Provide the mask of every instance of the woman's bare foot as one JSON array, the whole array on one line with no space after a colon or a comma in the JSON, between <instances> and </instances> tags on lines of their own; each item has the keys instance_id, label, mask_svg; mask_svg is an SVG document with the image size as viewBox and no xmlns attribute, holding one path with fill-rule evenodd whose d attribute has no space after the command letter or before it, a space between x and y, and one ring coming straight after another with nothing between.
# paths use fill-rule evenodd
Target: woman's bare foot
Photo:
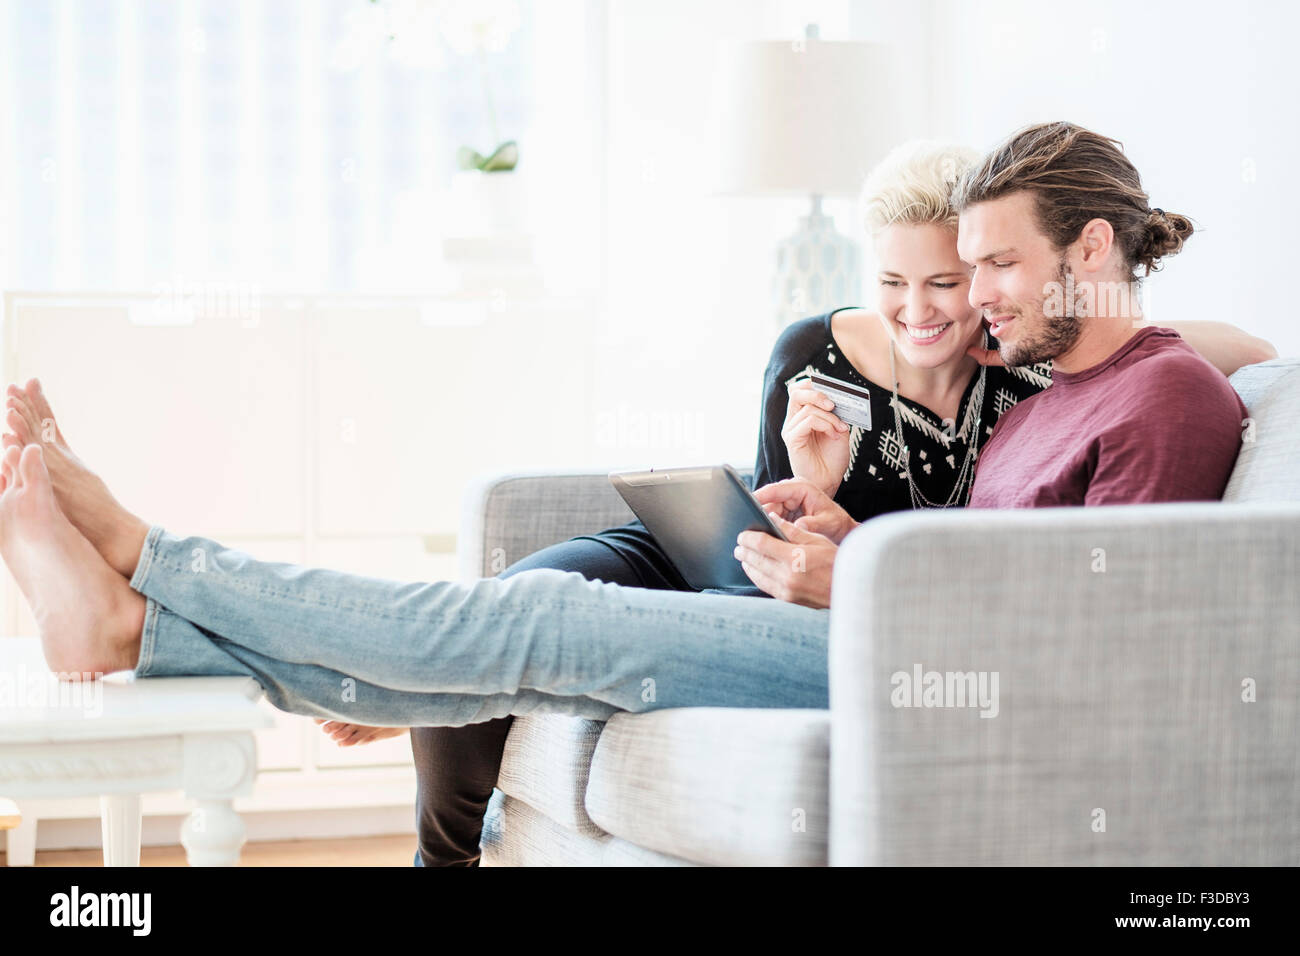
<instances>
[{"instance_id":1,"label":"woman's bare foot","mask_svg":"<svg viewBox=\"0 0 1300 956\"><path fill-rule=\"evenodd\" d=\"M32 378L25 387L10 385L7 390L5 423L14 431L1 439L6 450L36 444L41 446L56 499L65 516L94 546L113 569L129 579L133 574L149 528L147 524L127 511L112 495L104 482L73 454L60 429L38 380Z\"/></svg>"},{"instance_id":2,"label":"woman's bare foot","mask_svg":"<svg viewBox=\"0 0 1300 956\"><path fill-rule=\"evenodd\" d=\"M378 741L407 733L408 728L394 727L375 727L314 718L315 722L321 726L322 731L329 735L341 746L350 746Z\"/></svg>"},{"instance_id":3,"label":"woman's bare foot","mask_svg":"<svg viewBox=\"0 0 1300 956\"><path fill-rule=\"evenodd\" d=\"M51 670L68 679L137 667L146 600L106 563L89 541L70 523L59 508L39 444L5 450L0 483L0 553L32 609L40 632L45 659Z\"/></svg>"}]
</instances>

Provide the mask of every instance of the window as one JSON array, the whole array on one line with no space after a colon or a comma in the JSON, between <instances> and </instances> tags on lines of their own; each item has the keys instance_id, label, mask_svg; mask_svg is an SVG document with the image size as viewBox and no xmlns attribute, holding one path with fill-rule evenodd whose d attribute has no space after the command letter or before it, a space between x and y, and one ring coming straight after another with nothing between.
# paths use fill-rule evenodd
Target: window
<instances>
[{"instance_id":1,"label":"window","mask_svg":"<svg viewBox=\"0 0 1300 956\"><path fill-rule=\"evenodd\" d=\"M5 125L2 148L5 208L0 280L10 289L71 291L142 290L189 281L253 281L269 291L353 292L426 291L448 224L446 194L461 144L486 152L494 148L484 89L487 76L501 137L521 143L521 173L547 172L544 195L576 195L563 219L594 227L598 220L590 174L596 155L582 91L592 85L570 65L587 65L588 9L582 2L549 1L541 24L537 4L512 0L171 0L30 2L0 5L0 99ZM481 55L468 43L469 21L486 9L506 26Z\"/></svg>"}]
</instances>

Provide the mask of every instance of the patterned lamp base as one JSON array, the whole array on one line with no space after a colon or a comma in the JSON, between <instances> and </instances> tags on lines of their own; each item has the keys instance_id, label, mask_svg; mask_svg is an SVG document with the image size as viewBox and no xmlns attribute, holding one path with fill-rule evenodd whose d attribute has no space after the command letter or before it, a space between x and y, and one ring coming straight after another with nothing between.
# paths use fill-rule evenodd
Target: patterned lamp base
<instances>
[{"instance_id":1,"label":"patterned lamp base","mask_svg":"<svg viewBox=\"0 0 1300 956\"><path fill-rule=\"evenodd\" d=\"M800 230L777 245L777 264L773 287L778 332L798 319L844 306L857 304L862 294L861 244L835 231L833 218L822 213L821 197L814 195L810 215L800 219Z\"/></svg>"}]
</instances>

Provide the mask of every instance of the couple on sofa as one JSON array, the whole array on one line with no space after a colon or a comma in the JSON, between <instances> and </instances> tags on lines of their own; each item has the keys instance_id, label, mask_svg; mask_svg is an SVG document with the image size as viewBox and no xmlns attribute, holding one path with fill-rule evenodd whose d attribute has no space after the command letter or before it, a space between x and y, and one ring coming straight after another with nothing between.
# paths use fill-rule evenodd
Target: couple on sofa
<instances>
[{"instance_id":1,"label":"couple on sofa","mask_svg":"<svg viewBox=\"0 0 1300 956\"><path fill-rule=\"evenodd\" d=\"M827 708L827 647L833 561L846 534L874 515L906 508L963 506L1000 508L1219 499L1238 454L1245 410L1224 375L1274 354L1268 345L1220 322L1145 325L1130 294L1138 278L1178 251L1192 228L1187 218L1150 207L1137 172L1113 140L1065 122L1022 129L986 157L922 144L893 153L867 180L865 210L880 264L878 309L843 309L794 324L780 337L767 370L754 491L790 541L746 531L735 553L757 590L754 597L692 592L639 522L552 546L476 583L402 583L252 559L204 538L176 536L127 512L69 449L37 380L9 388L0 487L0 551L35 613L49 667L64 676L132 669L139 677L202 674L252 676L282 710L317 717L341 743L363 742L410 727L420 782L418 865L472 865L512 715L555 711L603 721L617 712L691 706ZM849 380L872 394L872 431L841 423L828 399L804 381L809 370ZM382 490L387 463L376 461L373 481Z\"/></svg>"}]
</instances>

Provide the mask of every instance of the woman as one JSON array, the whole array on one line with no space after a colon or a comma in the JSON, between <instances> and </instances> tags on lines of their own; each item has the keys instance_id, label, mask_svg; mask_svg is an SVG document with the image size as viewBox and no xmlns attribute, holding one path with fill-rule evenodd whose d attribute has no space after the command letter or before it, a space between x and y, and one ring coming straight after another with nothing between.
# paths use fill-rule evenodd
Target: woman
<instances>
[{"instance_id":1,"label":"woman","mask_svg":"<svg viewBox=\"0 0 1300 956\"><path fill-rule=\"evenodd\" d=\"M968 305L969 270L956 254L956 217L947 200L956 179L979 157L973 151L931 143L912 143L895 150L869 177L863 189L863 211L879 264L877 311L848 307L792 324L778 339L766 370L760 444L755 467L754 488L795 476L811 480L858 520L906 508L961 506L967 502L978 450L1005 409L1051 384L1050 364L1008 370L989 349L980 315ZM456 728L411 728L411 739L419 781L417 865L476 865L483 814L498 777L505 739L513 717ZM581 572L586 578L643 588L691 591L640 521L579 537L532 554L503 572L501 578L540 567ZM1276 355L1269 345L1223 323L1191 322L1172 326L1224 373ZM810 370L851 382L871 393L871 430L846 425L833 414L833 402L804 381ZM328 721L323 729L343 745L368 742L403 731Z\"/></svg>"}]
</instances>

